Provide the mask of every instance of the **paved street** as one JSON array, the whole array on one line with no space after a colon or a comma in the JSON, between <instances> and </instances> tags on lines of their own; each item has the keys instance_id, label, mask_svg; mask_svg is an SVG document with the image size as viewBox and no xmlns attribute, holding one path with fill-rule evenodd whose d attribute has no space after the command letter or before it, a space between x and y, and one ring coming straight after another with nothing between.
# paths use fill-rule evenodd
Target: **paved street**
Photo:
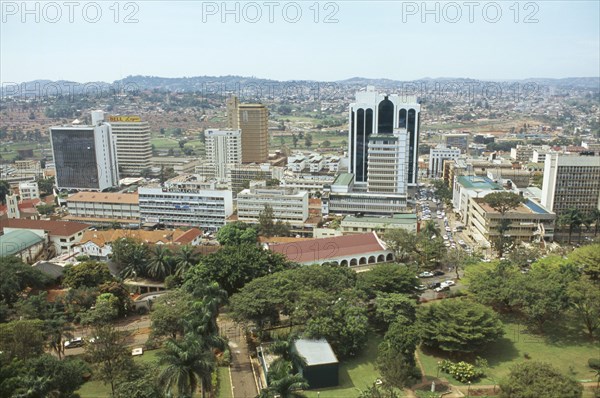
<instances>
[{"instance_id":1,"label":"paved street","mask_svg":"<svg viewBox=\"0 0 600 398\"><path fill-rule=\"evenodd\" d=\"M225 335L229 340L229 346L231 353L231 364L230 369L232 381L233 396L236 398L251 398L258 395L258 391L245 337L245 334L240 326L230 320L218 318L218 322L221 333Z\"/></svg>"}]
</instances>

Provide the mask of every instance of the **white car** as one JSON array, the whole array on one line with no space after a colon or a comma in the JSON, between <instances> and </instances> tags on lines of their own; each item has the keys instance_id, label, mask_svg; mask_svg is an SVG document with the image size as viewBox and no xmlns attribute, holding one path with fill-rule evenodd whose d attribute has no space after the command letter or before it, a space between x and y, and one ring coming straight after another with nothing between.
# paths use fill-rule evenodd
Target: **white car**
<instances>
[{"instance_id":1,"label":"white car","mask_svg":"<svg viewBox=\"0 0 600 398\"><path fill-rule=\"evenodd\" d=\"M455 282L454 281L449 279L450 280L447 280L443 282L441 282L441 286L454 286L455 284Z\"/></svg>"},{"instance_id":2,"label":"white car","mask_svg":"<svg viewBox=\"0 0 600 398\"><path fill-rule=\"evenodd\" d=\"M84 341L82 337L77 337L70 340L68 340L64 342L64 347L68 349L69 348L73 348L80 347L84 345Z\"/></svg>"},{"instance_id":3,"label":"white car","mask_svg":"<svg viewBox=\"0 0 600 398\"><path fill-rule=\"evenodd\" d=\"M433 277L434 275L433 273L428 271L424 271L418 275L420 279L421 278L426 278Z\"/></svg>"},{"instance_id":4,"label":"white car","mask_svg":"<svg viewBox=\"0 0 600 398\"><path fill-rule=\"evenodd\" d=\"M461 246L464 245L465 245L465 241L461 239L461 240L458 241L458 242Z\"/></svg>"}]
</instances>

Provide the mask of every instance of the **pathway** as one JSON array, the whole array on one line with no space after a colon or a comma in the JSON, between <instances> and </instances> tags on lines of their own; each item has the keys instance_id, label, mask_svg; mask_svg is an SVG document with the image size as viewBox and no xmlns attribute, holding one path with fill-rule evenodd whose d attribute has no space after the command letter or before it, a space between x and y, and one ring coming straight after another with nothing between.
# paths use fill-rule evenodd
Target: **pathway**
<instances>
[{"instance_id":1,"label":"pathway","mask_svg":"<svg viewBox=\"0 0 600 398\"><path fill-rule=\"evenodd\" d=\"M257 386L249 354L244 332L240 326L229 320L219 319L219 327L221 331L229 340L229 346L231 353L231 364L230 369L232 381L233 398L253 398L258 395Z\"/></svg>"}]
</instances>

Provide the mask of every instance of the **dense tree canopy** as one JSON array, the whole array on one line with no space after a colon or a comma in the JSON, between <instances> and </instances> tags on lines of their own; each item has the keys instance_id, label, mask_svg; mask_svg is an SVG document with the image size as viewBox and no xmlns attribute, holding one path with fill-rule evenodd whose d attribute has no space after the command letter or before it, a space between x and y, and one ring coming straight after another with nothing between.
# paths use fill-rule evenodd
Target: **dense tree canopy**
<instances>
[{"instance_id":1,"label":"dense tree canopy","mask_svg":"<svg viewBox=\"0 0 600 398\"><path fill-rule=\"evenodd\" d=\"M519 363L512 368L507 378L500 382L501 394L501 398L554 398L558 397L565 398L578 398L582 396L582 386L576 381L562 374L549 364L532 361Z\"/></svg>"},{"instance_id":2,"label":"dense tree canopy","mask_svg":"<svg viewBox=\"0 0 600 398\"><path fill-rule=\"evenodd\" d=\"M476 352L482 349L485 345L495 341L504 334L502 323L494 312L481 304L469 300L457 299L444 300L439 303L418 308L418 320L421 330L423 344L429 347L456 354Z\"/></svg>"},{"instance_id":3,"label":"dense tree canopy","mask_svg":"<svg viewBox=\"0 0 600 398\"><path fill-rule=\"evenodd\" d=\"M415 276L415 271L402 264L387 263L376 265L368 272L362 272L358 274L357 287L365 292L369 298L373 298L379 293L401 293L411 295L416 293L416 287L419 283Z\"/></svg>"},{"instance_id":4,"label":"dense tree canopy","mask_svg":"<svg viewBox=\"0 0 600 398\"><path fill-rule=\"evenodd\" d=\"M258 235L256 229L251 227L247 224L242 222L234 222L236 223L227 224L218 230L216 237L217 241L222 245L230 245L253 244L257 242Z\"/></svg>"},{"instance_id":5,"label":"dense tree canopy","mask_svg":"<svg viewBox=\"0 0 600 398\"><path fill-rule=\"evenodd\" d=\"M28 265L24 264L21 260L15 257L0 257L0 300L7 304L11 304L17 301L23 291L28 287L35 289L41 288L47 284L49 280L44 274Z\"/></svg>"},{"instance_id":6,"label":"dense tree canopy","mask_svg":"<svg viewBox=\"0 0 600 398\"><path fill-rule=\"evenodd\" d=\"M219 251L203 257L199 265L192 268L186 276L186 283L199 284L216 281L229 295L236 292L247 283L256 278L287 269L295 267L294 263L288 262L283 255L266 250L254 245L245 244L238 246L224 246Z\"/></svg>"},{"instance_id":7,"label":"dense tree canopy","mask_svg":"<svg viewBox=\"0 0 600 398\"><path fill-rule=\"evenodd\" d=\"M85 261L76 265L65 267L63 283L66 286L72 288L77 288L86 287L93 288L108 282L114 281L114 278L110 272L106 263L95 261Z\"/></svg>"}]
</instances>

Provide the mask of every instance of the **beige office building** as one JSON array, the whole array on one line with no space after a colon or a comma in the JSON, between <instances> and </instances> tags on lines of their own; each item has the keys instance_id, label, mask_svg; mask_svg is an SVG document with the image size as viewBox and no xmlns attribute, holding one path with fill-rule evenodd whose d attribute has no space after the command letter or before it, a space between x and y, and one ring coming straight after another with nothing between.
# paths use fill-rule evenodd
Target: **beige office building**
<instances>
[{"instance_id":1,"label":"beige office building","mask_svg":"<svg viewBox=\"0 0 600 398\"><path fill-rule=\"evenodd\" d=\"M136 176L140 174L142 170L151 166L152 150L150 140L150 130L148 122L142 122L139 116L111 116L107 119L112 128L112 135L116 137L117 157L121 176L125 175Z\"/></svg>"},{"instance_id":2,"label":"beige office building","mask_svg":"<svg viewBox=\"0 0 600 398\"><path fill-rule=\"evenodd\" d=\"M242 161L245 163L263 163L268 161L268 110L266 106L261 104L239 104L237 97L234 96L227 100L227 108L228 128L234 130L241 129Z\"/></svg>"}]
</instances>

